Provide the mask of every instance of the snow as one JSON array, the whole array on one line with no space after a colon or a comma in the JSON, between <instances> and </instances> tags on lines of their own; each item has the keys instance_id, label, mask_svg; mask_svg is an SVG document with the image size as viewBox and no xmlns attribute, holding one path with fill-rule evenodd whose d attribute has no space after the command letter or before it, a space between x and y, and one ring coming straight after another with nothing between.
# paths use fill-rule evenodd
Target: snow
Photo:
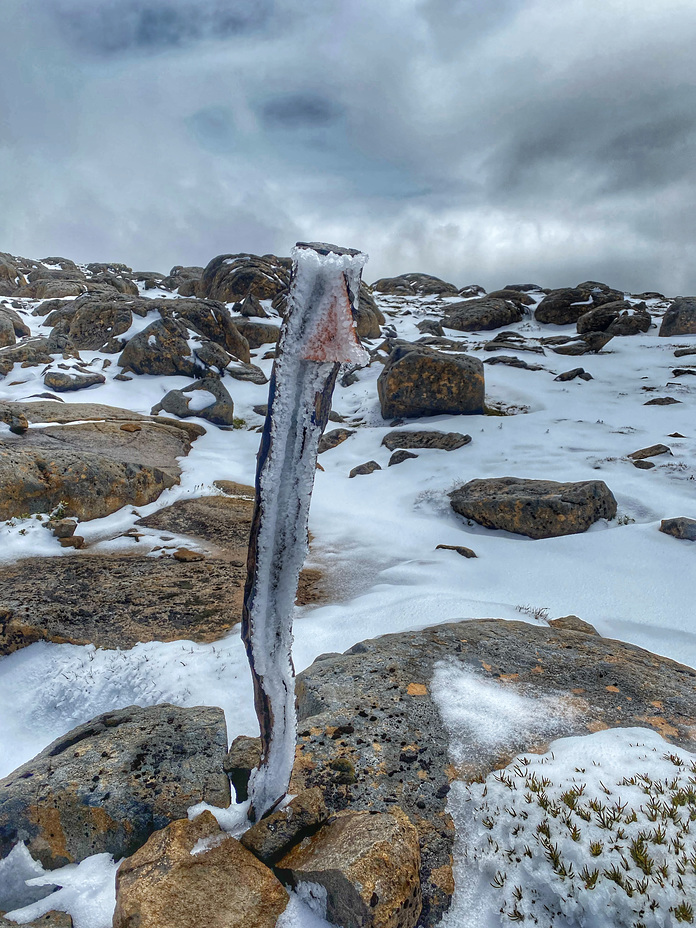
<instances>
[{"instance_id":1,"label":"snow","mask_svg":"<svg viewBox=\"0 0 696 928\"><path fill-rule=\"evenodd\" d=\"M307 564L324 571L329 603L295 609L293 658L299 672L323 652L342 651L364 638L466 618L489 617L536 622L516 608L548 609L549 619L573 613L595 625L601 634L625 640L696 667L696 633L693 627L694 545L659 533L660 519L678 516L696 517L696 377L675 378L671 371L690 359L674 359L674 348L695 343L693 337L660 339L655 328L642 336L614 338L600 354L579 358L519 353L548 369L536 372L486 365L487 402L528 407L529 413L506 416L442 416L408 422L405 427L471 433L473 442L454 452L419 450L417 459L387 468L390 453L380 443L391 427L380 416L376 385L380 363L361 369L356 383L334 389L333 409L347 419L342 425L357 430L346 442L320 456L308 524L313 538ZM224 640L204 645L186 642L140 644L124 652L40 642L0 659L0 777L31 758L57 737L99 713L134 704L218 705L225 710L229 736L258 733L245 650L237 627ZM597 524L584 534L537 541L468 524L450 509L447 492L470 479L505 475L558 480L603 479L616 496L621 519ZM139 551L134 541L121 537L140 518L179 499L215 493L216 478L253 484L261 420L252 407L267 402L269 387L224 378L246 428L227 432L194 417L207 431L182 461L182 481L148 506L123 508L109 517L79 524L91 551ZM128 382L115 381L117 356L84 350L82 360L98 369L107 359L106 383L90 390L88 400L148 413L167 391L190 385L186 377L137 376ZM27 556L83 556L62 548L37 519L0 523L0 558L5 562ZM470 699L480 700L498 738L513 730L525 707L502 703L462 678L452 687L459 704L451 725L463 732L476 723L476 715L464 716ZM419 339L416 323L453 299L375 297L402 339ZM16 368L0 382L0 402L43 393L42 368ZM625 455L660 441L673 451L656 459L652 471L636 470ZM574 334L574 327L541 326L529 317L510 328L528 337ZM448 333L476 357L491 357L479 348L497 333ZM310 928L308 910L293 896L285 928ZM593 375L592 381L554 382L555 374L581 365ZM384 468L368 477L347 478L351 468L374 458ZM42 318L30 315L37 302L26 300L19 315L40 335ZM452 551L435 550L437 544L467 545L476 551L478 559L467 560ZM682 402L672 406L643 406L646 400L669 394ZM254 361L269 377L272 365L260 349ZM158 316L135 317L131 335ZM556 737L545 705L538 716L549 721L549 737ZM152 545L158 534L146 532L139 545ZM65 402L84 402L85 394L64 395ZM446 685L447 667L437 669ZM489 881L481 878L482 900ZM147 290L145 296L173 295ZM537 712L527 706L527 722ZM656 315L660 304L647 301ZM457 898L466 890L460 879Z\"/></svg>"},{"instance_id":2,"label":"snow","mask_svg":"<svg viewBox=\"0 0 696 928\"><path fill-rule=\"evenodd\" d=\"M216 400L216 396L209 391L200 389L193 391L185 396L190 397L188 404L188 409L192 412L196 412L201 411L215 404Z\"/></svg>"}]
</instances>

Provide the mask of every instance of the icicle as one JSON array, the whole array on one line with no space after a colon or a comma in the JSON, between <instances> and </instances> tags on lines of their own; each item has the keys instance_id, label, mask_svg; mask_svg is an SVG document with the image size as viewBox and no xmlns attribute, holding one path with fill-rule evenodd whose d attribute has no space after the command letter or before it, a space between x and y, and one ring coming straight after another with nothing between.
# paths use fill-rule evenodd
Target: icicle
<instances>
[{"instance_id":1,"label":"icicle","mask_svg":"<svg viewBox=\"0 0 696 928\"><path fill-rule=\"evenodd\" d=\"M261 730L262 762L250 778L251 817L259 818L273 808L286 794L294 761L296 726L292 653L292 619L300 571L307 552L307 525L316 465L318 443L328 419L337 374L341 363L366 364L368 357L357 338L351 309L357 304L361 273L368 256L359 252L331 245L299 243L293 251L293 278L269 390L269 407L257 461L256 500L250 541L242 629L254 683L255 704Z\"/></svg>"}]
</instances>

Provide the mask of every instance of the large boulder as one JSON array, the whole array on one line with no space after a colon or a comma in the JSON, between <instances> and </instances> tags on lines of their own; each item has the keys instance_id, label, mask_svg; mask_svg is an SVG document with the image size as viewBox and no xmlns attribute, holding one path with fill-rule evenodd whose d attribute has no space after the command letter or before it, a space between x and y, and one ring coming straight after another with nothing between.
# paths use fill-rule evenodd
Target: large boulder
<instances>
[{"instance_id":1,"label":"large boulder","mask_svg":"<svg viewBox=\"0 0 696 928\"><path fill-rule=\"evenodd\" d=\"M524 314L520 304L514 303L507 299L493 298L488 296L481 299L465 301L461 303L449 304L442 320L443 326L454 330L470 332L491 330L516 323L522 320Z\"/></svg>"},{"instance_id":2,"label":"large boulder","mask_svg":"<svg viewBox=\"0 0 696 928\"><path fill-rule=\"evenodd\" d=\"M7 260L11 257L0 252L0 296L10 296L27 283L26 279L12 260Z\"/></svg>"},{"instance_id":3,"label":"large boulder","mask_svg":"<svg viewBox=\"0 0 696 928\"><path fill-rule=\"evenodd\" d=\"M179 483L180 468L178 459L188 453L195 435L175 421L138 419L129 425L117 419L103 422L77 422L31 430L22 435L6 434L0 438L0 482L4 489L0 503L0 519L8 519L29 514L50 512L60 505L64 515L86 520L105 516L127 504L144 505L156 499L163 490ZM33 404L21 404L22 411Z\"/></svg>"},{"instance_id":4,"label":"large boulder","mask_svg":"<svg viewBox=\"0 0 696 928\"><path fill-rule=\"evenodd\" d=\"M47 278L35 280L18 289L14 295L21 298L42 299L53 299L69 297L76 297L85 292L87 288L83 280Z\"/></svg>"},{"instance_id":5,"label":"large boulder","mask_svg":"<svg viewBox=\"0 0 696 928\"><path fill-rule=\"evenodd\" d=\"M423 296L429 295L452 296L458 296L458 289L452 284L433 276L421 273L409 273L396 277L379 279L371 285L371 290L387 295L412 296L416 295Z\"/></svg>"},{"instance_id":6,"label":"large boulder","mask_svg":"<svg viewBox=\"0 0 696 928\"><path fill-rule=\"evenodd\" d=\"M216 425L234 426L234 406L232 398L218 377L211 376L197 381L179 390L171 390L151 410L151 415L157 415L163 410L168 413L183 418L194 416L202 418Z\"/></svg>"},{"instance_id":7,"label":"large boulder","mask_svg":"<svg viewBox=\"0 0 696 928\"><path fill-rule=\"evenodd\" d=\"M255 350L266 344L276 344L279 338L280 328L276 325L260 322L256 320L242 316L233 317L233 323L241 335L247 342L250 349ZM244 360L249 360L248 355Z\"/></svg>"},{"instance_id":8,"label":"large boulder","mask_svg":"<svg viewBox=\"0 0 696 928\"><path fill-rule=\"evenodd\" d=\"M696 297L678 297L664 314L658 336L665 337L670 337L690 335L696 335Z\"/></svg>"},{"instance_id":9,"label":"large boulder","mask_svg":"<svg viewBox=\"0 0 696 928\"><path fill-rule=\"evenodd\" d=\"M577 621L551 627L489 618L449 623L360 642L343 654L323 655L297 677L298 747L291 786L293 794L317 785L323 789L330 810L386 812L400 807L419 831L423 906L420 924L426 928L437 925L448 905L454 887L451 870L454 829L446 807L450 781L456 775L471 779L484 777L523 751L544 750L552 738L587 734L607 727L650 727L681 748L696 751L696 671L628 644L589 634ZM459 717L462 751L456 758L457 771L450 766L449 737L433 695L433 676L441 661L467 674L464 694L453 693L453 705L464 707ZM499 724L489 724L486 712L496 713L500 705L515 705ZM514 699L529 698L531 711L518 713Z\"/></svg>"},{"instance_id":10,"label":"large boulder","mask_svg":"<svg viewBox=\"0 0 696 928\"><path fill-rule=\"evenodd\" d=\"M183 324L203 338L213 341L243 362L249 362L249 344L234 324L225 306L217 300L191 299L153 300L151 306L157 309L164 320L173 319Z\"/></svg>"},{"instance_id":11,"label":"large boulder","mask_svg":"<svg viewBox=\"0 0 696 928\"><path fill-rule=\"evenodd\" d=\"M203 267L197 266L174 266L166 277L164 277L158 282L161 287L168 290L176 290L181 296L188 297L196 296L197 285L203 274Z\"/></svg>"},{"instance_id":12,"label":"large boulder","mask_svg":"<svg viewBox=\"0 0 696 928\"><path fill-rule=\"evenodd\" d=\"M484 369L481 360L462 354L453 356L429 348L402 342L394 348L378 378L378 391L383 417L387 419L398 417L415 417L446 414L482 414L484 405Z\"/></svg>"},{"instance_id":13,"label":"large boulder","mask_svg":"<svg viewBox=\"0 0 696 928\"><path fill-rule=\"evenodd\" d=\"M0 348L12 346L16 345L16 339L14 327L9 317L0 310Z\"/></svg>"},{"instance_id":14,"label":"large boulder","mask_svg":"<svg viewBox=\"0 0 696 928\"><path fill-rule=\"evenodd\" d=\"M577 330L580 335L592 332L605 331L612 335L634 335L647 332L651 324L651 316L644 302L634 305L625 300L621 300L596 307L581 315L577 321Z\"/></svg>"},{"instance_id":15,"label":"large boulder","mask_svg":"<svg viewBox=\"0 0 696 928\"><path fill-rule=\"evenodd\" d=\"M120 865L116 878L116 907L113 918L113 928L265 928L275 928L276 921L288 904L288 894L273 873L234 838L222 831L211 813L206 811L192 821L180 820L153 834L144 846Z\"/></svg>"},{"instance_id":16,"label":"large boulder","mask_svg":"<svg viewBox=\"0 0 696 928\"><path fill-rule=\"evenodd\" d=\"M320 887L326 900L326 916L329 921L344 928L415 928L421 915L422 901L419 871L420 859L418 832L403 813L373 813L362 811L337 815L317 833L294 848L277 864L277 869L284 879L295 885L305 883L313 884L312 891Z\"/></svg>"},{"instance_id":17,"label":"large boulder","mask_svg":"<svg viewBox=\"0 0 696 928\"><path fill-rule=\"evenodd\" d=\"M564 325L577 323L578 318L596 306L587 291L576 288L560 288L552 291L544 297L535 310L535 317L538 322L547 324Z\"/></svg>"},{"instance_id":18,"label":"large boulder","mask_svg":"<svg viewBox=\"0 0 696 928\"><path fill-rule=\"evenodd\" d=\"M23 841L32 855L47 869L54 869L98 853L110 853L117 859L136 852L154 831L177 819L186 818L189 806L202 802L226 807L230 800L229 780L221 767L227 750L227 732L223 710L209 707L183 708L165 704L148 708L134 706L103 714L65 734L0 782L0 856L4 858L18 841Z\"/></svg>"},{"instance_id":19,"label":"large boulder","mask_svg":"<svg viewBox=\"0 0 696 928\"><path fill-rule=\"evenodd\" d=\"M164 318L153 322L129 340L118 359L118 364L125 371L130 371L136 374L173 375L194 376L202 369L192 355L187 327L182 323L170 318Z\"/></svg>"},{"instance_id":20,"label":"large boulder","mask_svg":"<svg viewBox=\"0 0 696 928\"><path fill-rule=\"evenodd\" d=\"M0 325L5 332L9 327L16 338L19 338L31 335L31 330L16 311L5 305L0 305ZM16 342L13 340L8 340L4 343L10 345Z\"/></svg>"},{"instance_id":21,"label":"large boulder","mask_svg":"<svg viewBox=\"0 0 696 928\"><path fill-rule=\"evenodd\" d=\"M354 312L357 334L360 339L375 339L380 337L381 331L381 326L385 324L385 317L377 305L368 286L361 280L358 302Z\"/></svg>"},{"instance_id":22,"label":"large boulder","mask_svg":"<svg viewBox=\"0 0 696 928\"><path fill-rule=\"evenodd\" d=\"M250 254L224 255L216 256L205 268L197 287L197 295L227 302L241 302L249 293L261 300L272 299L289 288L292 261L288 258L279 258L273 255L258 256Z\"/></svg>"},{"instance_id":23,"label":"large boulder","mask_svg":"<svg viewBox=\"0 0 696 928\"><path fill-rule=\"evenodd\" d=\"M501 529L539 539L584 532L598 519L612 519L616 515L617 505L614 496L603 481L595 480L572 483L505 477L497 478L475 479L452 491L449 496L452 508L459 514L488 528Z\"/></svg>"},{"instance_id":24,"label":"large boulder","mask_svg":"<svg viewBox=\"0 0 696 928\"><path fill-rule=\"evenodd\" d=\"M54 331L66 335L78 349L101 350L110 340L125 334L132 325L133 313L144 318L150 308L146 300L131 300L124 298L101 299L92 294L87 294L73 302L53 311L47 316L45 324L54 326Z\"/></svg>"}]
</instances>

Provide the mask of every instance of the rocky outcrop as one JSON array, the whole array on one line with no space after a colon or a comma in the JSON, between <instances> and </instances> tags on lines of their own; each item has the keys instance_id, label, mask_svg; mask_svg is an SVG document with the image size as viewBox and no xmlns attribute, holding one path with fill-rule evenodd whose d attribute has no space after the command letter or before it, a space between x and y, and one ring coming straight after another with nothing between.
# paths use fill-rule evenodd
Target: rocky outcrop
<instances>
[{"instance_id":1,"label":"rocky outcrop","mask_svg":"<svg viewBox=\"0 0 696 928\"><path fill-rule=\"evenodd\" d=\"M442 325L446 328L467 332L486 331L514 324L522 320L524 314L520 304L516 304L507 299L492 298L488 296L481 299L471 300L460 303L448 304L446 314L442 320Z\"/></svg>"},{"instance_id":2,"label":"rocky outcrop","mask_svg":"<svg viewBox=\"0 0 696 928\"><path fill-rule=\"evenodd\" d=\"M220 301L205 299L153 300L153 307L158 310L163 320L176 320L199 337L216 343L242 362L249 363L249 344L233 322L225 306Z\"/></svg>"},{"instance_id":3,"label":"rocky outcrop","mask_svg":"<svg viewBox=\"0 0 696 928\"><path fill-rule=\"evenodd\" d=\"M118 364L123 370L139 374L147 374L171 376L180 375L191 377L201 370L193 355L188 341L189 333L185 325L169 318L154 321L128 341L118 360Z\"/></svg>"},{"instance_id":4,"label":"rocky outcrop","mask_svg":"<svg viewBox=\"0 0 696 928\"><path fill-rule=\"evenodd\" d=\"M106 299L100 299L97 295L87 294L73 302L59 308L49 314L44 324L54 326L54 332L65 335L78 349L101 350L113 339L125 334L132 325L133 314L145 317L150 307L146 300L130 300L125 297Z\"/></svg>"},{"instance_id":5,"label":"rocky outcrop","mask_svg":"<svg viewBox=\"0 0 696 928\"><path fill-rule=\"evenodd\" d=\"M281 258L271 255L260 256L249 254L223 255L216 256L205 268L197 288L197 295L225 302L241 302L250 293L259 300L272 299L288 289L292 262L290 258Z\"/></svg>"},{"instance_id":6,"label":"rocky outcrop","mask_svg":"<svg viewBox=\"0 0 696 928\"><path fill-rule=\"evenodd\" d=\"M580 316L577 321L577 330L579 334L602 331L607 332L612 335L627 336L640 334L648 331L652 321L651 316L644 302L634 305L624 300L611 302L592 309Z\"/></svg>"},{"instance_id":7,"label":"rocky outcrop","mask_svg":"<svg viewBox=\"0 0 696 928\"><path fill-rule=\"evenodd\" d=\"M230 801L229 782L221 767L228 743L223 710L206 707L187 709L165 704L148 708L132 707L103 714L67 733L0 782L0 856L6 856L17 841L24 841L31 854L50 870L98 853L110 853L117 859L133 853L156 831L174 820L186 818L188 807L201 801L226 807Z\"/></svg>"},{"instance_id":8,"label":"rocky outcrop","mask_svg":"<svg viewBox=\"0 0 696 928\"><path fill-rule=\"evenodd\" d=\"M378 379L378 391L382 414L385 419L400 417L417 417L444 414L482 414L484 405L484 381L483 364L479 359L464 355L452 356L429 348L401 342L392 351Z\"/></svg>"},{"instance_id":9,"label":"rocky outcrop","mask_svg":"<svg viewBox=\"0 0 696 928\"><path fill-rule=\"evenodd\" d=\"M449 451L457 450L471 442L471 436L456 432L445 433L433 430L424 431L402 430L390 431L382 440L382 445L392 452L398 449L435 449Z\"/></svg>"},{"instance_id":10,"label":"rocky outcrop","mask_svg":"<svg viewBox=\"0 0 696 928\"><path fill-rule=\"evenodd\" d=\"M73 928L73 921L70 915L62 912L52 911L30 922L23 923L23 928ZM16 928L17 922L6 919L0 914L0 928Z\"/></svg>"},{"instance_id":11,"label":"rocky outcrop","mask_svg":"<svg viewBox=\"0 0 696 928\"><path fill-rule=\"evenodd\" d=\"M537 539L555 537L583 532L600 519L613 519L618 509L615 498L604 482L597 480L572 483L560 483L548 480L531 480L509 477L472 480L451 492L449 496L452 508L459 514L488 528L504 530Z\"/></svg>"},{"instance_id":12,"label":"rocky outcrop","mask_svg":"<svg viewBox=\"0 0 696 928\"><path fill-rule=\"evenodd\" d=\"M344 928L416 928L421 913L422 901L419 875L420 859L417 831L402 813L372 813L364 811L337 815L314 836L305 840L278 863L278 872L292 884L309 883L313 894L320 893L326 904L326 914L329 921Z\"/></svg>"},{"instance_id":13,"label":"rocky outcrop","mask_svg":"<svg viewBox=\"0 0 696 928\"><path fill-rule=\"evenodd\" d=\"M193 821L176 821L154 834L142 848L120 865L116 879L116 906L112 928L221 928L275 928L277 919L287 906L288 894L273 874L235 839L221 830L211 813L205 811Z\"/></svg>"},{"instance_id":14,"label":"rocky outcrop","mask_svg":"<svg viewBox=\"0 0 696 928\"><path fill-rule=\"evenodd\" d=\"M371 286L370 290L387 295L410 296L418 295L423 296L429 295L450 296L458 295L458 289L452 284L430 275L419 273L409 273L395 277L378 279Z\"/></svg>"},{"instance_id":15,"label":"rocky outcrop","mask_svg":"<svg viewBox=\"0 0 696 928\"><path fill-rule=\"evenodd\" d=\"M151 411L152 416L164 411L182 418L194 416L202 418L216 425L233 426L234 422L234 406L232 398L218 377L207 377L185 387L180 390L171 390L163 398ZM211 395L208 404L200 408L198 402L200 391Z\"/></svg>"},{"instance_id":16,"label":"rocky outcrop","mask_svg":"<svg viewBox=\"0 0 696 928\"><path fill-rule=\"evenodd\" d=\"M664 314L659 332L659 337L672 337L696 334L696 297L678 297Z\"/></svg>"}]
</instances>

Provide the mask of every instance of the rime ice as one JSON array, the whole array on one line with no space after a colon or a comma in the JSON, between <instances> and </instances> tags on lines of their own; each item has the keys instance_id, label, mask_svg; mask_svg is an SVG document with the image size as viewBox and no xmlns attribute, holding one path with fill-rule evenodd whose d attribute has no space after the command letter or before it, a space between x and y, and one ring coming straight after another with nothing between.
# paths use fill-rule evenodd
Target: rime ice
<instances>
[{"instance_id":1,"label":"rime ice","mask_svg":"<svg viewBox=\"0 0 696 928\"><path fill-rule=\"evenodd\" d=\"M256 508L252 528L243 633L254 681L256 707L261 729L263 760L250 779L252 814L258 818L275 805L287 792L294 759L296 727L294 700L294 670L292 660L292 616L300 571L307 552L307 523L316 465L318 442L328 418L335 381L341 363L365 364L368 358L358 341L352 317L366 255L333 246L299 244L293 251L294 266L293 281L269 391L269 411L258 456Z\"/></svg>"}]
</instances>

